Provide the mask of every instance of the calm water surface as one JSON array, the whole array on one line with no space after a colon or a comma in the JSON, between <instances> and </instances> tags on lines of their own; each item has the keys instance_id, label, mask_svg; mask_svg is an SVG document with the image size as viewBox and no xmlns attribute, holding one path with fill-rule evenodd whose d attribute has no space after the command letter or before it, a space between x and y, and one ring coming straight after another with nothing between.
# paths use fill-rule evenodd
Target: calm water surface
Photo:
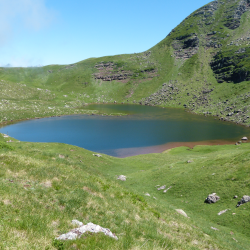
<instances>
[{"instance_id":1,"label":"calm water surface","mask_svg":"<svg viewBox=\"0 0 250 250\"><path fill-rule=\"evenodd\" d=\"M116 112L129 114L125 116L80 115L47 118L31 120L18 123L0 128L0 133L6 133L15 138L22 141L39 142L60 142L75 145L96 152L103 153L114 156L122 157L144 153L160 152L171 147L181 145L216 144L228 143L238 141L241 137L246 136L250 137L250 129L245 127L230 123L214 120L214 117L208 117L190 114L182 110L169 108L165 109L155 107L135 105L126 105L109 104L105 105L90 105L85 108L99 111L106 113Z\"/></svg>"}]
</instances>

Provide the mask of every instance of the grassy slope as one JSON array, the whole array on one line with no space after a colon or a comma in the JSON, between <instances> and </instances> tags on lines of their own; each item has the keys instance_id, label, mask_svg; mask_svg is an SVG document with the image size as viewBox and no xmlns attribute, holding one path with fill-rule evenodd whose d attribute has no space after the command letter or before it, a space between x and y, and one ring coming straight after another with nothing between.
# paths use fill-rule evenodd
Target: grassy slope
<instances>
[{"instance_id":1,"label":"grassy slope","mask_svg":"<svg viewBox=\"0 0 250 250\"><path fill-rule=\"evenodd\" d=\"M0 157L1 169L0 174L1 196L0 203L1 231L0 229L1 248L36 249L78 249L140 249L143 245L143 249L248 249L249 243L249 203L235 209L238 200L232 198L236 194L240 197L249 192L249 170L246 164L249 160L249 143L238 146L200 146L191 150L184 147L170 150L161 154L152 154L120 159L104 155L100 158L93 156L92 152L73 146L62 144L34 143L15 142L11 143L3 143L7 138L0 137L1 142ZM108 228L118 236L118 242L102 235L88 235L80 240L61 243L53 239L60 234L68 232L73 226L69 223L73 219L77 219L85 223L92 222ZM204 203L205 196L215 191L222 199L217 203L209 205ZM165 194L156 190L155 185L165 185L173 187ZM116 181L116 176L121 174L127 175L127 182ZM183 209L190 218L186 218L176 213L174 209ZM218 212L225 209L232 209L225 214L218 216ZM220 231L215 231L210 228L215 227ZM147 191L151 197L144 196ZM65 157L60 159L59 154ZM188 164L187 160L194 161Z\"/></svg>"},{"instance_id":2,"label":"grassy slope","mask_svg":"<svg viewBox=\"0 0 250 250\"><path fill-rule=\"evenodd\" d=\"M117 102L136 103L140 102L145 103L145 99L162 88L162 83L173 83L179 90L179 94L172 94L172 98L158 98L156 102L148 102L152 105L158 105L168 107L178 107L183 108L184 103L192 111L198 113L209 113L236 122L250 125L250 119L245 118L250 115L248 109L250 88L249 81L238 83L228 82L218 83L211 68L210 63L217 52L221 51L223 56L230 55L234 56L236 51L247 46L249 40L241 41L236 40L248 37L249 17L249 10L242 15L240 28L232 30L224 26L226 11L231 5L235 6L239 1L228 1L214 12L213 16L205 19L200 15L195 15L199 10L193 13L188 17L168 36L150 50L151 54L145 52L136 54L111 56L100 58L93 58L79 62L73 65L53 65L40 68L1 68L0 73L0 80L1 91L0 95L2 116L0 118L0 122L28 118L84 112L76 108L85 103ZM108 81L95 80L92 74L97 72L95 65L103 61L116 63L119 69L132 72L133 76L126 82ZM172 44L178 37L196 33L199 40L199 52L187 60L175 58ZM147 74L140 71L154 67L157 71L157 76L149 79ZM239 62L238 67L242 67L250 70L249 62L247 58ZM212 41L222 44L222 48L207 47L206 44ZM231 117L227 117L228 113L234 110L242 110L246 113L235 114ZM204 95L201 91L213 88L213 92ZM212 31L216 31L217 35L206 36ZM164 93L171 96L171 90ZM205 25L207 21L211 21L211 25ZM194 98L195 94L201 100ZM245 54L249 56L248 49ZM205 97L207 101L203 102Z\"/></svg>"}]
</instances>

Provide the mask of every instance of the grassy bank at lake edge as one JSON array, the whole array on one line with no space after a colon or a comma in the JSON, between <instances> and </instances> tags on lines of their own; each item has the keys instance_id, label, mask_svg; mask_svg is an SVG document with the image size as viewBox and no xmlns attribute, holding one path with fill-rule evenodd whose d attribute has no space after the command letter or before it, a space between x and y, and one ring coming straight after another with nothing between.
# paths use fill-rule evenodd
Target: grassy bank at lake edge
<instances>
[{"instance_id":1,"label":"grassy bank at lake edge","mask_svg":"<svg viewBox=\"0 0 250 250\"><path fill-rule=\"evenodd\" d=\"M25 249L138 249L204 249L247 249L249 244L249 204L245 204L236 209L235 206L240 198L249 192L249 171L247 165L249 158L249 144L225 146L198 146L193 149L182 147L170 150L160 154L143 155L121 159L105 155L98 157L94 156L92 152L70 145L54 143L31 143L19 142L12 138L14 142L10 143L4 142L10 139L0 136L1 145L0 154L1 170L0 174L1 196L0 206L1 214L0 246L4 249L12 248ZM108 228L118 236L118 242L101 234L95 235L89 234L76 241L64 242L54 241L55 237L72 229L71 220L76 218L84 223L92 222ZM218 203L209 205L204 203L206 196L215 191L221 198ZM155 185L165 185L173 187L165 193L156 189ZM115 179L121 174L127 175L127 182L122 182ZM175 209L183 209L190 218L186 218L176 212ZM232 209L218 217L218 212L225 209ZM237 194L239 199L232 199ZM193 162L187 164L188 159ZM144 196L147 192L151 196ZM212 229L217 227L218 231Z\"/></svg>"}]
</instances>

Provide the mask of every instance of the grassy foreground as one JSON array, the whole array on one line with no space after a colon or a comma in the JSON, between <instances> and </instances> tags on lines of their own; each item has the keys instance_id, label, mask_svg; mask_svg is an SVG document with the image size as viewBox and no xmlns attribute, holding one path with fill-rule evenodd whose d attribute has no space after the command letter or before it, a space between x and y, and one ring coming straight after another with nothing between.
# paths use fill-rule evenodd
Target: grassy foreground
<instances>
[{"instance_id":1,"label":"grassy foreground","mask_svg":"<svg viewBox=\"0 0 250 250\"><path fill-rule=\"evenodd\" d=\"M160 154L143 155L121 159L104 155L99 158L94 156L92 152L70 145L50 143L33 143L19 142L12 138L14 142L6 143L10 138L4 138L0 136L0 249L7 249L249 249L249 204L245 204L236 209L237 201L244 195L249 195L249 144L224 146L198 146L193 149L182 147L170 150ZM74 228L71 224L72 219L77 219L85 224L91 222L110 229L118 237L118 241L101 234L94 235L87 234L79 240L64 242L53 240L58 236ZM214 191L222 198L215 204L208 205L204 203L206 196ZM162 185L173 186L165 193L157 190L155 185ZM127 182L116 181L116 176L121 174L127 175ZM175 211L175 209L183 209L190 218L186 218ZM218 212L227 209L232 209L218 217ZM233 199L233 195L238 195L238 199ZM188 159L193 162L187 164ZM144 196L147 192L151 196ZM219 229L214 231L211 227Z\"/></svg>"}]
</instances>

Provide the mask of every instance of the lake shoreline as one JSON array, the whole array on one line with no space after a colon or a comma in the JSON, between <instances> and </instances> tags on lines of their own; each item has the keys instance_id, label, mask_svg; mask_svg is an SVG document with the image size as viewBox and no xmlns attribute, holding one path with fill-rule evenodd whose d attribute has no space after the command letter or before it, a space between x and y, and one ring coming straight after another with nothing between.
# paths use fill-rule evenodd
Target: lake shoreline
<instances>
[{"instance_id":1,"label":"lake shoreline","mask_svg":"<svg viewBox=\"0 0 250 250\"><path fill-rule=\"evenodd\" d=\"M211 117L215 117L215 120L219 120L225 122L234 124L239 125L245 127L250 127L249 125L243 123L239 123L223 119L219 119L218 116L214 115L208 114L197 113L193 111L179 107L171 107L156 105L148 105L136 103L125 103L121 102L123 103L89 103L84 105L83 107L74 108L77 110L80 109L81 111L84 110L84 106L95 105L129 105L148 106L162 108L162 109L169 108L173 109L184 110L189 113L192 114L200 116ZM70 113L52 116L45 116L29 117L18 119L7 121L0 122L0 127L3 126L10 125L15 123L24 121L29 120L41 119L45 118L60 117L65 116L85 114L90 115L102 115L105 113L93 113L91 114L87 113L83 113L78 111L77 113L74 112ZM105 115L110 116L117 116L115 115L109 114L105 114ZM120 116L120 114L116 115L119 116Z\"/></svg>"},{"instance_id":2,"label":"lake shoreline","mask_svg":"<svg viewBox=\"0 0 250 250\"><path fill-rule=\"evenodd\" d=\"M178 134L171 137L168 143L160 142L165 144L151 144L155 146L143 146L139 145L138 147L124 147L112 150L115 152L114 157L123 158L138 155L156 153L162 153L167 150L170 149L183 146L191 148L198 145L230 145L234 144L239 141L243 137L235 137L228 140L226 136L222 139L217 139L210 136L210 137L204 138L205 140L198 141L203 137L199 137L197 133L199 131L195 131L194 137L190 138L186 141L181 141L183 137L178 138ZM0 124L0 128L11 125L21 122L28 121L37 120L45 118L55 118L73 116L83 115L92 116L94 115L99 116L115 116L114 114L118 114L116 116L121 116L119 112L123 112L129 115L132 108L121 107L124 106L129 105L133 106L134 104L109 104L104 104L105 105L117 105L118 107L114 109L113 108L114 112L107 111L107 106L105 111L105 109L98 109L98 107L93 107L93 109L87 109L75 110L70 114L61 115L45 116L30 118L20 119L18 120L5 122ZM106 148L100 150L90 149L85 146L75 144L66 142L61 142L68 144L76 145L82 148L96 152L111 155ZM207 118L201 118L205 124L209 124L209 121L213 120L210 114ZM185 110L177 108L182 113L189 113L193 115L197 115L192 112L188 112ZM154 107L163 110L167 110L167 108L161 107L157 107L153 106L149 109L152 114L152 108ZM143 115L148 113L145 112L145 108L139 108ZM176 113L178 117L178 112L172 110L172 115L175 116ZM149 105L141 105L137 104L136 106L147 106ZM213 119L218 121L214 123L218 123L220 119ZM248 132L246 135L241 136L250 136ZM168 117L169 113L167 112L165 115ZM153 118L153 122L158 120ZM229 123L236 125L235 123L231 122ZM149 130L148 132L150 135L151 133ZM23 138L19 140L24 141ZM199 117L203 117L200 114ZM207 130L203 132L207 133ZM120 133L124 133L121 130ZM103 104L96 104L99 105L103 105ZM210 140L211 137L213 140ZM138 107L136 110L138 111ZM173 109L176 110L176 108ZM208 119L208 121L205 120ZM210 131L211 134L211 128Z\"/></svg>"},{"instance_id":3,"label":"lake shoreline","mask_svg":"<svg viewBox=\"0 0 250 250\"><path fill-rule=\"evenodd\" d=\"M171 149L179 147L187 147L190 149L192 149L197 146L213 146L232 145L236 144L236 141L231 140L213 140L209 141L210 140L206 141L186 142L170 142L162 145L158 145L147 147L129 148L117 149L116 152L118 155L115 157L121 158L125 158L130 157L147 154L162 153L163 153ZM246 142L241 142L244 143L248 143Z\"/></svg>"}]
</instances>

